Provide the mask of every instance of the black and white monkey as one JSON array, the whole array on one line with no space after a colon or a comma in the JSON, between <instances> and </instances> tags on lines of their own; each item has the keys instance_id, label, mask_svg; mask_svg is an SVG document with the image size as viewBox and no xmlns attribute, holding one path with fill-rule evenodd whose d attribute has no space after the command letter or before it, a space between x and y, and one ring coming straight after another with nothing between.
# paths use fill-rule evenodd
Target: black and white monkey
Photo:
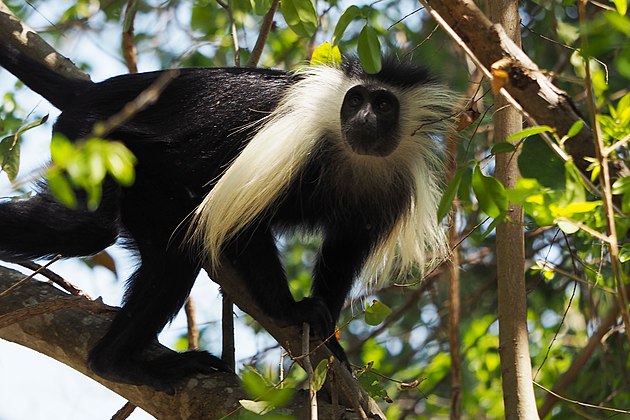
<instances>
[{"instance_id":1,"label":"black and white monkey","mask_svg":"<svg viewBox=\"0 0 630 420\"><path fill-rule=\"evenodd\" d=\"M221 257L230 260L261 308L284 325L309 323L320 337L330 336L355 279L388 279L446 253L445 239L435 214L440 195L440 158L437 138L449 129L449 115L455 101L449 90L432 78L424 68L389 60L378 75L365 74L356 60L346 59L341 66L313 66L294 73L277 70L237 68L182 69L155 103L112 131L107 137L121 141L137 156L136 182L128 188L106 179L101 204L94 212L84 202L71 209L57 202L44 185L33 198L0 202L0 258L12 262L61 254L65 257L93 255L123 237L137 253L141 264L128 283L123 305L106 334L90 352L89 365L95 373L112 380L171 390L174 382L193 373L228 369L221 360L205 352L186 352L147 361L141 354L183 305L202 265L217 268ZM63 77L8 45L0 45L0 64L62 111L53 129L74 141L89 136L95 124L111 117L155 82L162 72L123 75L97 83ZM311 296L297 303L290 293L275 240L277 234L296 230L320 234L323 240L314 266Z\"/></svg>"}]
</instances>

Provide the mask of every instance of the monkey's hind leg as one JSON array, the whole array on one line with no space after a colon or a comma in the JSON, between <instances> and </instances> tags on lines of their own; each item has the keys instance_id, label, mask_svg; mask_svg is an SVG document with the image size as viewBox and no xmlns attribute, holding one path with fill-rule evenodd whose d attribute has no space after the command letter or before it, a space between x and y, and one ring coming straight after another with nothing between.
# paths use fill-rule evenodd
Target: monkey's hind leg
<instances>
[{"instance_id":1,"label":"monkey's hind leg","mask_svg":"<svg viewBox=\"0 0 630 420\"><path fill-rule=\"evenodd\" d=\"M191 351L183 353L173 353L156 358L149 358L145 352L157 338L158 333L174 316L184 303L199 271L199 264L180 251L177 244L170 244L166 241L158 243L147 241L152 243L139 246L143 264L129 280L129 286L124 305L113 321L109 330L91 351L88 360L90 368L96 373L104 378L120 382L141 385L147 385L170 394L174 393L174 383L186 377L197 373L230 372L230 368L218 358L204 351Z\"/></svg>"}]
</instances>

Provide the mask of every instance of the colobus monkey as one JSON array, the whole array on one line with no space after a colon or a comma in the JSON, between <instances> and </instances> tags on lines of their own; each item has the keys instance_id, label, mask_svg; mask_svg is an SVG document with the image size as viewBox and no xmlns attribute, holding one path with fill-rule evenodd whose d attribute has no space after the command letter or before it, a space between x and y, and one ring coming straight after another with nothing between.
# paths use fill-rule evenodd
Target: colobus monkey
<instances>
[{"instance_id":1,"label":"colobus monkey","mask_svg":"<svg viewBox=\"0 0 630 420\"><path fill-rule=\"evenodd\" d=\"M11 262L61 254L65 257L93 255L123 237L137 253L141 265L128 281L124 303L106 334L89 354L89 367L106 379L172 391L173 382L194 373L229 369L217 358L205 352L189 352L147 361L141 354L182 306L202 265L217 268L221 257L230 260L263 310L283 324L309 323L321 337L330 336L355 279L370 281L390 278L445 254L445 239L435 214L439 197L439 150L436 139L447 131L454 96L422 68L389 60L377 75L366 74L356 60L346 58L340 66L313 66L294 73L277 70L241 68L210 68L182 69L153 104L107 135L123 142L137 157L135 184L124 188L109 179L104 182L102 200L96 211L88 211L85 199L74 209L59 203L45 187L30 199L0 202L0 258ZM53 129L74 141L90 135L94 125L111 117L155 82L162 72L122 75L97 83L63 77L7 45L0 45L0 64L62 111ZM296 230L321 234L322 244L315 262L311 297L296 303L291 295L275 241L277 234Z\"/></svg>"}]
</instances>

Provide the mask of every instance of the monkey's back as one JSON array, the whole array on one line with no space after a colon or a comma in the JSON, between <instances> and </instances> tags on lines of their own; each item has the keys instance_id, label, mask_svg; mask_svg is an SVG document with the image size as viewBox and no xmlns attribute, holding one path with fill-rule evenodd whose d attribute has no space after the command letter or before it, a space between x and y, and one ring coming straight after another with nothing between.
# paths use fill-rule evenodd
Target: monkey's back
<instances>
[{"instance_id":1,"label":"monkey's back","mask_svg":"<svg viewBox=\"0 0 630 420\"><path fill-rule=\"evenodd\" d=\"M121 207L126 219L122 221L127 229L151 229L157 224L176 228L200 202L216 180L250 139L258 121L275 108L283 93L292 82L290 73L277 70L230 68L179 69L177 76L168 83L155 102L134 114L130 120L116 127L106 138L121 141L137 156L136 179L133 185L123 189ZM143 92L151 89L164 71L118 76L90 86L78 94L75 103L63 110L55 125L55 130L73 140L88 137L96 123L102 122L122 111L126 104L131 103Z\"/></svg>"}]
</instances>

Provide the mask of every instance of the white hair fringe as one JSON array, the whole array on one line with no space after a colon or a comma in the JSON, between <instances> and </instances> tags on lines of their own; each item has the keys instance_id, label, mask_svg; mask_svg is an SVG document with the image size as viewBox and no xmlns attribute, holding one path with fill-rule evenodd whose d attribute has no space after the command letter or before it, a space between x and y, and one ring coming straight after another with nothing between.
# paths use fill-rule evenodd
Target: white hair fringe
<instances>
[{"instance_id":1,"label":"white hair fringe","mask_svg":"<svg viewBox=\"0 0 630 420\"><path fill-rule=\"evenodd\" d=\"M340 109L346 93L350 88L365 81L349 78L339 67L315 66L298 71L302 78L289 88L278 106L272 113L255 124L262 126L195 211L190 233L191 239L202 243L208 263L216 270L220 264L222 246L266 211L274 211L271 207L299 173L324 135L332 133L341 141L340 126ZM376 287L393 278L399 278L415 266L422 272L449 254L446 236L437 218L437 209L441 194L441 153L436 137L443 136L451 129L451 119L447 112L456 102L455 96L443 85L430 82L406 88L390 87L400 101L400 131L402 138L398 148L388 157L352 158L351 152L340 164L367 165L381 176L387 176L392 165L403 165L413 177L415 195L389 234L378 243L371 253L360 276L367 286Z\"/></svg>"}]
</instances>

